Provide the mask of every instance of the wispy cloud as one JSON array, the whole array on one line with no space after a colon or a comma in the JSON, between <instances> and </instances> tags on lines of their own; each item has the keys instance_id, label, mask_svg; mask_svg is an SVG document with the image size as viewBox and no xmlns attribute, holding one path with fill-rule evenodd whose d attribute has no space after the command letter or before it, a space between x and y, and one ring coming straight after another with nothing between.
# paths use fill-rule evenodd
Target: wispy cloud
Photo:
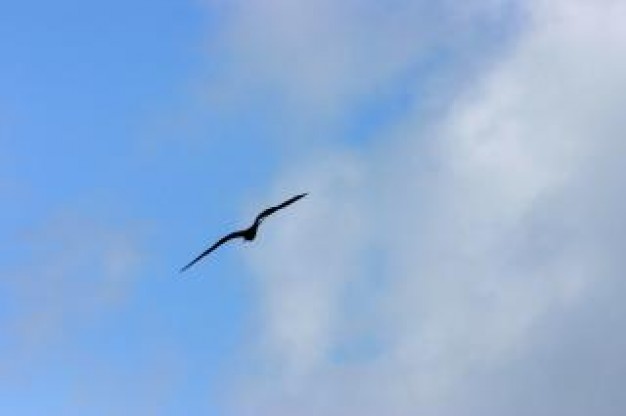
<instances>
[{"instance_id":1,"label":"wispy cloud","mask_svg":"<svg viewBox=\"0 0 626 416\"><path fill-rule=\"evenodd\" d=\"M377 137L376 145L368 152L339 152L328 161L322 152L285 168L277 190L305 187L313 196L295 212L267 228L264 244L255 248L250 262L259 275L262 315L258 345L252 351L259 366L234 386L234 414L394 414L622 414L625 404L616 387L626 379L617 348L608 350L597 367L582 364L603 350L601 343L623 343L624 337L611 325L597 325L605 312L622 324L626 311L621 302L623 265L619 249L624 246L624 171L619 157L624 155L622 108L626 90L626 32L620 18L626 11L623 1L528 1L525 30L489 66L481 67L470 84L448 94L445 109L426 131L418 101L425 98L414 96L406 114ZM420 2L392 2L389 7L328 3L265 1L237 9L232 33L237 58L253 83L285 91L296 111L311 110L329 124L363 97L387 86L429 51L449 42L458 47L468 45L447 33L460 28L470 33L486 19L502 15L510 2L473 2L458 14L456 1L432 7ZM570 373L578 378L567 385L578 391L577 398L549 383L568 379ZM572 316L584 316L586 325L596 325L593 338L587 338ZM441 13L439 32L429 13ZM310 125L296 118L289 121L304 129ZM572 353L571 339L579 343Z\"/></svg>"},{"instance_id":2,"label":"wispy cloud","mask_svg":"<svg viewBox=\"0 0 626 416\"><path fill-rule=\"evenodd\" d=\"M24 358L45 350L56 343L64 341L74 333L98 318L120 306L134 285L140 254L138 238L127 230L113 229L99 222L76 215L67 215L52 219L47 225L23 234L14 239L14 243L23 247L18 256L4 272L5 278L3 282L7 308L3 324L8 345L14 353Z\"/></svg>"}]
</instances>

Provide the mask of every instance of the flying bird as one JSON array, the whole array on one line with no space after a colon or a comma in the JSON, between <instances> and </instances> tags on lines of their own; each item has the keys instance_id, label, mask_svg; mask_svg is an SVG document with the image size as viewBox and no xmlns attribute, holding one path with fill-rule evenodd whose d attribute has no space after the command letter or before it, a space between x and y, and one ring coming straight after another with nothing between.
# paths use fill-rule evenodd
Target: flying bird
<instances>
[{"instance_id":1,"label":"flying bird","mask_svg":"<svg viewBox=\"0 0 626 416\"><path fill-rule=\"evenodd\" d=\"M263 210L256 218L253 224L246 229L233 232L223 237L198 256L188 264L181 269L182 273L216 249L227 242L234 239L242 238L246 241L253 241L256 237L259 227L264 220L275 212L288 206L309 194L308 193L304 193L295 196L280 204Z\"/></svg>"}]
</instances>

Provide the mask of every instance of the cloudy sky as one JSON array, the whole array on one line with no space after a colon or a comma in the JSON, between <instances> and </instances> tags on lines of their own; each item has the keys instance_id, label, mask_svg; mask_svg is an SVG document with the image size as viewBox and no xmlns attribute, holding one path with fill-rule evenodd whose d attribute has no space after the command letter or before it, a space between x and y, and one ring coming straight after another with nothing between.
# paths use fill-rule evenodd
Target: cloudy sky
<instances>
[{"instance_id":1,"label":"cloudy sky","mask_svg":"<svg viewBox=\"0 0 626 416\"><path fill-rule=\"evenodd\" d=\"M626 44L626 0L316 0L114 0L99 3L34 0L0 5L0 225L0 413L15 415L396 415L623 415L626 411L626 331L626 215L626 139ZM177 271L216 237L249 221L259 209L306 190L310 196L265 223L256 245L229 245L181 276Z\"/></svg>"}]
</instances>

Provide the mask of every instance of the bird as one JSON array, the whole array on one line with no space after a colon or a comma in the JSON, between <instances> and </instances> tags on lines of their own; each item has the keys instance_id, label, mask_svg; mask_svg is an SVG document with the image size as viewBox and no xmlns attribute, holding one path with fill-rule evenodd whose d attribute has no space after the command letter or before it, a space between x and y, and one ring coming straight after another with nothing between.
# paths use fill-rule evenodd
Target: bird
<instances>
[{"instance_id":1,"label":"bird","mask_svg":"<svg viewBox=\"0 0 626 416\"><path fill-rule=\"evenodd\" d=\"M203 258L225 243L235 239L241 238L245 241L249 242L255 240L260 224L268 217L278 211L294 203L304 197L308 195L308 193L303 193L293 197L278 205L263 210L256 218L251 226L245 229L233 232L224 236L186 265L180 270L181 273L187 270Z\"/></svg>"}]
</instances>

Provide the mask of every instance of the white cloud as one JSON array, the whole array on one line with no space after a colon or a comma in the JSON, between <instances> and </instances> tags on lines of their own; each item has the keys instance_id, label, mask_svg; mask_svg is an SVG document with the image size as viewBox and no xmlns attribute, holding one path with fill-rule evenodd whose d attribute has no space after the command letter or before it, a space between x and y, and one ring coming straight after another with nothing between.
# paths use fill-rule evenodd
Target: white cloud
<instances>
[{"instance_id":1,"label":"white cloud","mask_svg":"<svg viewBox=\"0 0 626 416\"><path fill-rule=\"evenodd\" d=\"M301 201L292 215L279 219L283 224L273 232L264 233L262 238L265 249L255 251L254 265L262 275L261 286L270 285L277 290L269 291L263 305L269 318L266 324L264 339L269 356L277 359L282 371L288 376L300 376L320 364L332 345L333 318L339 311L335 309L341 295L340 291L342 286L357 278L362 268L358 266L359 256L364 249L363 241L367 241L368 227L361 205L364 184L362 171L357 162L349 157L328 155L326 161L311 168L309 176L299 176L298 186L304 186L311 196ZM277 196L277 200L297 185L285 183L280 187L286 190ZM264 259L267 255L281 262L268 262ZM306 257L300 256L303 249L312 254ZM299 323L293 327L294 319Z\"/></svg>"},{"instance_id":2,"label":"white cloud","mask_svg":"<svg viewBox=\"0 0 626 416\"><path fill-rule=\"evenodd\" d=\"M211 40L209 50L218 70L207 96L213 111L222 111L226 108L235 108L239 117L245 105L252 106L252 111L261 112L275 135L288 138L300 146L309 141L323 142L335 137L346 117L353 114L362 103L390 93L399 79L414 77L429 71L432 60L441 59L442 51L453 52L462 57L466 48L480 54L473 46L484 36L476 22L486 27L513 14L516 2L508 0L456 2L452 1L437 2L396 0L386 2L374 1L309 1L261 0L256 2L238 1L222 5L229 23L227 29Z\"/></svg>"},{"instance_id":3,"label":"white cloud","mask_svg":"<svg viewBox=\"0 0 626 416\"><path fill-rule=\"evenodd\" d=\"M528 2L529 24L510 50L447 106L447 112L425 132L418 110L390 128L368 154L337 155L329 161L317 154L307 166L288 166L276 191L307 184L312 196L266 231L264 244L255 248L251 264L258 273L262 300L259 356L261 367L234 386L234 414L344 415L583 414L619 415L626 411L626 403L618 392L626 379L621 350L606 345L624 345L623 264L621 253L626 228L623 169L626 87L626 31L622 21L626 11L625 1L538 1ZM377 18L356 21L341 6L256 2L244 25L257 43L250 58L240 48L245 64L257 69L261 60L272 77L270 85L280 85L304 103L297 111L329 102L341 109L352 104L343 97L368 93L396 77L426 46L399 43L400 52L371 44ZM414 30L404 12L422 8L422 2L395 2L397 18L381 38L403 39L403 30ZM383 57L389 60L360 80L350 80L359 67ZM501 2L473 2L481 13L501 10ZM372 37L337 35L338 27L350 33L372 33ZM350 52L348 57L335 63L337 50ZM276 23L269 32L258 28L271 21ZM294 65L274 54L296 57ZM467 18L469 27L482 18Z\"/></svg>"}]
</instances>

